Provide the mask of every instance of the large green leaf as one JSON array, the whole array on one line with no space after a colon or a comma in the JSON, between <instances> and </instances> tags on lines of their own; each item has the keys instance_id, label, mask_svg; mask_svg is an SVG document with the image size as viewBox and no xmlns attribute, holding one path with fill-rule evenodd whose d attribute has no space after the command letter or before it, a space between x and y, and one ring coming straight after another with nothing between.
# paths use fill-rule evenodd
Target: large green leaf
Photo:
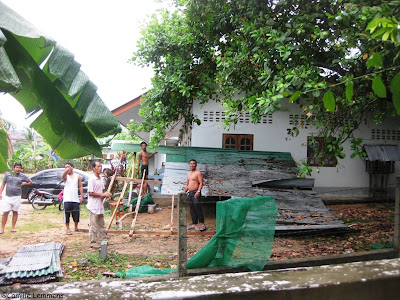
<instances>
[{"instance_id":1,"label":"large green leaf","mask_svg":"<svg viewBox=\"0 0 400 300\"><path fill-rule=\"evenodd\" d=\"M372 85L372 89L377 96L381 98L386 98L387 94L386 89L386 87L383 82L380 76L376 76L373 80Z\"/></svg>"},{"instance_id":2,"label":"large green leaf","mask_svg":"<svg viewBox=\"0 0 400 300\"><path fill-rule=\"evenodd\" d=\"M354 83L351 81L350 81L346 83L346 88L345 92L346 98L348 101L351 101L352 98L354 93Z\"/></svg>"},{"instance_id":3,"label":"large green leaf","mask_svg":"<svg viewBox=\"0 0 400 300\"><path fill-rule=\"evenodd\" d=\"M6 162L8 157L8 145L7 132L2 128L0 128L0 172L4 172L8 170Z\"/></svg>"},{"instance_id":4,"label":"large green leaf","mask_svg":"<svg viewBox=\"0 0 400 300\"><path fill-rule=\"evenodd\" d=\"M398 74L391 80L390 86L390 90L392 94L392 101L398 115L400 115L400 73L396 73Z\"/></svg>"},{"instance_id":5,"label":"large green leaf","mask_svg":"<svg viewBox=\"0 0 400 300\"><path fill-rule=\"evenodd\" d=\"M328 91L324 94L323 98L323 102L325 107L327 111L332 112L336 111L335 110L335 100L332 91Z\"/></svg>"},{"instance_id":6,"label":"large green leaf","mask_svg":"<svg viewBox=\"0 0 400 300\"><path fill-rule=\"evenodd\" d=\"M383 62L382 57L380 53L374 53L369 59L366 64L367 68L374 67L381 67L383 66Z\"/></svg>"},{"instance_id":7,"label":"large green leaf","mask_svg":"<svg viewBox=\"0 0 400 300\"><path fill-rule=\"evenodd\" d=\"M27 113L41 112L40 117L31 124L49 143L61 157L69 158L83 156L89 154L101 155L101 149L94 137L103 137L120 132L120 126L118 122L97 94L97 88L80 69L81 65L74 60L74 55L38 30L35 27L5 5L0 2L0 91L9 92L23 105ZM39 67L47 58L47 61L43 69Z\"/></svg>"},{"instance_id":8,"label":"large green leaf","mask_svg":"<svg viewBox=\"0 0 400 300\"><path fill-rule=\"evenodd\" d=\"M63 148L59 148L63 140L73 143L85 149L79 157L92 153L101 156L101 148L89 130L75 112L57 88L53 85L49 79L23 47L11 33L6 33L8 41L4 46L9 56L12 64L23 86L23 92L11 93L26 109L38 105L42 110L40 122L31 124L49 143L57 153L64 157L70 157L70 149L63 151ZM45 127L44 124L43 117L48 121ZM49 136L53 137L48 141ZM57 141L53 138L57 136Z\"/></svg>"}]
</instances>

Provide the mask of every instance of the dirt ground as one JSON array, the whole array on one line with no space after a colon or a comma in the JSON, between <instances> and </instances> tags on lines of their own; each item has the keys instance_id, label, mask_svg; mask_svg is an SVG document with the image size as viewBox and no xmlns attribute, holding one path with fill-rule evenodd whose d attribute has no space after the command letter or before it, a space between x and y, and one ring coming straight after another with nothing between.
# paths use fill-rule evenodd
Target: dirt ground
<instances>
[{"instance_id":1,"label":"dirt ground","mask_svg":"<svg viewBox=\"0 0 400 300\"><path fill-rule=\"evenodd\" d=\"M291 237L275 236L271 259L276 260L327 255L372 250L390 246L393 237L394 205L390 204L370 204L334 205L328 206L332 213L350 225L351 230L347 234L334 235L299 237ZM0 258L10 257L23 245L54 241L65 245L65 249L62 255L62 265L64 269L65 280L89 279L98 278L101 274L92 274L93 269L89 272L93 275L87 277L73 275L78 269L75 262L82 258L97 256L97 250L90 248L88 234L84 232L75 232L71 235L66 235L62 212L56 207L48 207L43 210L34 210L28 202L23 202L17 225L18 232L10 233L10 217L4 234L0 235ZM156 236L134 235L133 239L126 234L109 234L109 241L114 244L108 247L111 254L132 258L117 262L113 266L101 264L98 273L107 270L116 270L145 264L149 264L157 267L176 267L177 261L177 236ZM153 214L143 213L139 214L136 225L135 230L168 231L171 220L171 208L165 207ZM209 241L210 236L188 236L188 256L190 257ZM215 231L215 205L210 204L203 206L209 231ZM89 228L89 214L84 205L81 210L81 217L80 228ZM129 217L124 220L124 229L129 229L133 218ZM177 217L177 211L175 207L174 212L174 225L176 229ZM106 226L109 222L111 215L106 213ZM114 222L111 229L118 229ZM86 266L87 273L91 266ZM0 211L2 208L2 201L0 201Z\"/></svg>"}]
</instances>

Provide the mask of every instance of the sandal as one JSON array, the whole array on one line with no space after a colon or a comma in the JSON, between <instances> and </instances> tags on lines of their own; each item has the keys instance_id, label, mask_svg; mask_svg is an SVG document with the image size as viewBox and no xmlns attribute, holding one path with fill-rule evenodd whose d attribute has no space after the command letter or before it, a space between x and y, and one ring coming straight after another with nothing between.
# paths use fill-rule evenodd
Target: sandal
<instances>
[{"instance_id":1,"label":"sandal","mask_svg":"<svg viewBox=\"0 0 400 300\"><path fill-rule=\"evenodd\" d=\"M196 229L195 225L192 225L187 228L188 231L195 230L196 230Z\"/></svg>"},{"instance_id":2,"label":"sandal","mask_svg":"<svg viewBox=\"0 0 400 300\"><path fill-rule=\"evenodd\" d=\"M207 226L203 225L199 228L199 231L204 232L202 231L206 231L206 227Z\"/></svg>"},{"instance_id":3,"label":"sandal","mask_svg":"<svg viewBox=\"0 0 400 300\"><path fill-rule=\"evenodd\" d=\"M72 235L72 232L71 231L67 231L66 234L68 235Z\"/></svg>"}]
</instances>

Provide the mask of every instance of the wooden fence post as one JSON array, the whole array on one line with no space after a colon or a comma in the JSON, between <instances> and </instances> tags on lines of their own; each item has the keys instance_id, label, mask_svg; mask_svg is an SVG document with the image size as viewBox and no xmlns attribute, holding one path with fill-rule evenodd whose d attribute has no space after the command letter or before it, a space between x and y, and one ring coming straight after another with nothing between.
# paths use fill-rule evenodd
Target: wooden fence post
<instances>
[{"instance_id":1,"label":"wooden fence post","mask_svg":"<svg viewBox=\"0 0 400 300\"><path fill-rule=\"evenodd\" d=\"M187 197L186 193L181 192L178 196L178 276L183 277L187 275L187 271L186 267L187 261L187 215L186 211Z\"/></svg>"},{"instance_id":2,"label":"wooden fence post","mask_svg":"<svg viewBox=\"0 0 400 300\"><path fill-rule=\"evenodd\" d=\"M395 210L394 229L394 247L397 251L398 253L398 257L400 257L400 177L396 177L395 194Z\"/></svg>"}]
</instances>

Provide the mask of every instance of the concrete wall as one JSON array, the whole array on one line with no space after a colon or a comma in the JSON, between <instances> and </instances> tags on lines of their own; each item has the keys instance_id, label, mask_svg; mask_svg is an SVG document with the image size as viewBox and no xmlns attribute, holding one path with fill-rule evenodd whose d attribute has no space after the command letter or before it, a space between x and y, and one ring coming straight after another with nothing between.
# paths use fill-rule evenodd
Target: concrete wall
<instances>
[{"instance_id":1,"label":"concrete wall","mask_svg":"<svg viewBox=\"0 0 400 300\"><path fill-rule=\"evenodd\" d=\"M201 107L199 103L194 102L193 112L202 120L202 124L199 126L195 124L192 130L191 146L210 147L221 148L223 144L223 139L222 137L224 133L246 134L254 134L254 150L261 151L271 151L290 152L296 162L300 165L302 160L306 160L307 156L307 136L317 132L316 128L310 125L302 129L297 137L290 137L287 133L287 129L293 127L290 124L290 115L296 115L301 117L302 113L298 105L288 103L279 111L268 117L264 118L264 123L254 124L244 118L237 124L229 129L225 128L221 120L224 108L214 102L210 102ZM314 177L316 190L323 192L339 191L349 196L353 194L366 194L369 183L369 175L365 170L365 161L358 158L351 159L350 156L352 152L350 148L350 142L345 142L344 147L346 158L339 161L337 167L321 167L318 174L316 166L314 167L312 177ZM391 120L381 125L377 125L363 124L361 128L357 130L356 135L364 139L364 144L400 144L399 118L396 120ZM388 129L393 130L396 139L392 140L392 133L389 139L376 138L372 139L371 129ZM206 113L214 112L213 121L205 119ZM395 175L391 175L389 181L390 186L394 186ZM396 174L400 174L400 163L396 164ZM215 112L220 113L218 122Z\"/></svg>"}]
</instances>

